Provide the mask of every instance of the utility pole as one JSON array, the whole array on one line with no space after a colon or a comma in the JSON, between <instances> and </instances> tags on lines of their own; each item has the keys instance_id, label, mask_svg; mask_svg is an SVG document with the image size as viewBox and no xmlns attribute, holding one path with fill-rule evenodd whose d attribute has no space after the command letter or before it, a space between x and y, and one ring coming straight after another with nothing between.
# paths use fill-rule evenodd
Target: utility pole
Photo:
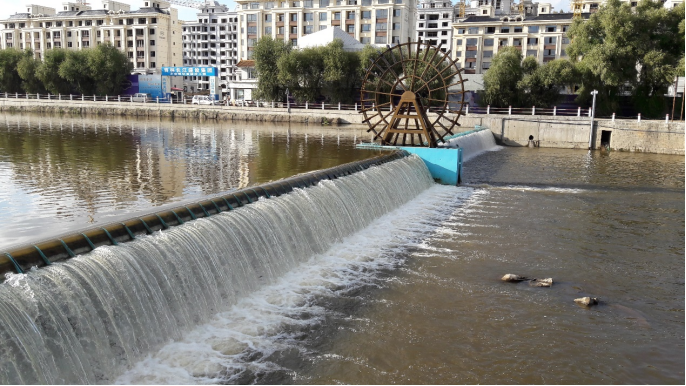
<instances>
[{"instance_id":1,"label":"utility pole","mask_svg":"<svg viewBox=\"0 0 686 386\"><path fill-rule=\"evenodd\" d=\"M596 102L596 96L598 93L598 91L594 89L591 93L592 97L593 95L591 114L590 126L589 137L589 150L592 150L592 143L593 131L594 121Z\"/></svg>"},{"instance_id":2,"label":"utility pole","mask_svg":"<svg viewBox=\"0 0 686 386\"><path fill-rule=\"evenodd\" d=\"M677 94L678 80L678 76L675 76L674 91L673 103L671 116L671 120L673 121L674 115L675 105Z\"/></svg>"}]
</instances>

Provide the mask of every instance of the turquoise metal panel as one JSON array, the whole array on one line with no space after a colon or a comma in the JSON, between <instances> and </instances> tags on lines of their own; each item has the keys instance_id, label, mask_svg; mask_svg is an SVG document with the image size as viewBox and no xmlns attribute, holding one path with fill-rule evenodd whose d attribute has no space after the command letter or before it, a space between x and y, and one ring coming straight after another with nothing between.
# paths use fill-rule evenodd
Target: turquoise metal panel
<instances>
[{"instance_id":1,"label":"turquoise metal panel","mask_svg":"<svg viewBox=\"0 0 686 386\"><path fill-rule=\"evenodd\" d=\"M423 160L434 179L439 183L446 185L457 185L461 180L462 154L462 148L457 148L453 149L416 147L399 147L409 153L418 155Z\"/></svg>"}]
</instances>

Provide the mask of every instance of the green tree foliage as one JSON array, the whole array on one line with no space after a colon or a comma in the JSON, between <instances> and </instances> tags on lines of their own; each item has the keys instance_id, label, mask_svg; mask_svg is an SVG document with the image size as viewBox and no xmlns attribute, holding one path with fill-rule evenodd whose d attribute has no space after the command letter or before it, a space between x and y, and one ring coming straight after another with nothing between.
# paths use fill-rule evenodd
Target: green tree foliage
<instances>
[{"instance_id":1,"label":"green tree foliage","mask_svg":"<svg viewBox=\"0 0 686 386\"><path fill-rule=\"evenodd\" d=\"M68 51L65 59L60 66L58 72L59 76L71 83L77 92L86 95L94 95L96 87L95 81L90 72L88 62L88 50L82 50L80 51Z\"/></svg>"},{"instance_id":2,"label":"green tree foliage","mask_svg":"<svg viewBox=\"0 0 686 386\"><path fill-rule=\"evenodd\" d=\"M48 50L45 54L43 61L36 71L36 76L43 84L46 90L53 94L66 94L71 92L71 84L59 75L59 69L61 65L65 60L67 56L67 51L63 49L58 48L56 49Z\"/></svg>"},{"instance_id":3,"label":"green tree foliage","mask_svg":"<svg viewBox=\"0 0 686 386\"><path fill-rule=\"evenodd\" d=\"M132 65L124 53L109 43L99 45L93 49L87 50L87 66L90 77L94 82L94 90L96 95L118 95L121 90L121 86L132 69Z\"/></svg>"},{"instance_id":4,"label":"green tree foliage","mask_svg":"<svg viewBox=\"0 0 686 386\"><path fill-rule=\"evenodd\" d=\"M337 39L325 47L322 51L324 66L323 87L326 95L330 101L335 103L340 102L349 103L354 102L355 90L359 82L358 70L360 66L360 56L355 53L344 51L342 41Z\"/></svg>"},{"instance_id":5,"label":"green tree foliage","mask_svg":"<svg viewBox=\"0 0 686 386\"><path fill-rule=\"evenodd\" d=\"M482 99L482 103L496 107L520 106L520 93L517 87L523 76L522 59L522 55L520 51L513 47L506 47L499 50L497 54L493 58L491 66L484 75L484 96Z\"/></svg>"},{"instance_id":6,"label":"green tree foliage","mask_svg":"<svg viewBox=\"0 0 686 386\"><path fill-rule=\"evenodd\" d=\"M42 82L37 76L37 70L41 64L40 60L36 59L32 50L28 49L22 53L21 58L17 64L17 73L22 80L21 85L22 89L27 93L36 94L34 93L46 92Z\"/></svg>"},{"instance_id":7,"label":"green tree foliage","mask_svg":"<svg viewBox=\"0 0 686 386\"><path fill-rule=\"evenodd\" d=\"M633 11L628 3L622 3L618 0L610 0L586 21L576 19L568 33L572 41L567 51L571 58L577 60L576 67L579 73L580 85L578 102L587 102L593 89L599 90L597 106L600 113L610 113L617 110L620 96L630 94L636 108L646 116L662 115L666 103L664 95L669 85L674 82L674 77L683 70L678 66L684 55L684 4L672 9L665 9L661 3L644 0Z\"/></svg>"},{"instance_id":8,"label":"green tree foliage","mask_svg":"<svg viewBox=\"0 0 686 386\"><path fill-rule=\"evenodd\" d=\"M306 101L313 101L321 97L325 68L323 50L322 48L307 48L300 50L294 50L278 59L279 79L282 84L289 88L290 92L297 100Z\"/></svg>"},{"instance_id":9,"label":"green tree foliage","mask_svg":"<svg viewBox=\"0 0 686 386\"><path fill-rule=\"evenodd\" d=\"M279 59L290 51L290 47L281 40L276 40L269 36L263 36L257 43L254 48L253 55L258 80L255 92L255 98L263 100L282 100L285 96L285 88L279 80L279 69L277 65Z\"/></svg>"},{"instance_id":10,"label":"green tree foliage","mask_svg":"<svg viewBox=\"0 0 686 386\"><path fill-rule=\"evenodd\" d=\"M22 52L13 48L0 50L0 90L6 92L12 93L21 92L21 79L17 70L18 64L22 57Z\"/></svg>"},{"instance_id":11,"label":"green tree foliage","mask_svg":"<svg viewBox=\"0 0 686 386\"><path fill-rule=\"evenodd\" d=\"M522 64L524 76L517 86L520 93L519 99L523 106L528 106L551 107L557 104L561 100L562 96L560 92L564 86L572 87L576 79L576 72L574 66L570 61L562 59L558 59L539 66L534 57L528 57Z\"/></svg>"}]
</instances>

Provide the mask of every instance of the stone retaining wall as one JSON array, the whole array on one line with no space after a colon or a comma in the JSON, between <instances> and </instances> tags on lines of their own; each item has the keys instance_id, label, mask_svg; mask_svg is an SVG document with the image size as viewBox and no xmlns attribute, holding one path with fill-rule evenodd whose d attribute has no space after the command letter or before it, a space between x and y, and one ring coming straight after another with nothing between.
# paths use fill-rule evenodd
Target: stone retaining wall
<instances>
[{"instance_id":1,"label":"stone retaining wall","mask_svg":"<svg viewBox=\"0 0 686 386\"><path fill-rule=\"evenodd\" d=\"M363 115L353 110L317 109L292 108L290 114L285 108L220 106L200 106L196 105L112 102L0 99L0 111L25 113L143 117L150 118L161 117L191 119L208 119L228 121L285 122L325 125L349 124L361 127L368 127L363 121ZM533 136L536 144L541 147L589 149L590 118L571 116L546 116L486 114L470 114L459 118L463 131L474 129L476 125L490 129L501 144L508 146L528 146L529 136ZM591 141L594 149L600 148L603 131L610 136L609 146L612 150L684 155L684 122L621 120L596 119L594 124Z\"/></svg>"}]
</instances>

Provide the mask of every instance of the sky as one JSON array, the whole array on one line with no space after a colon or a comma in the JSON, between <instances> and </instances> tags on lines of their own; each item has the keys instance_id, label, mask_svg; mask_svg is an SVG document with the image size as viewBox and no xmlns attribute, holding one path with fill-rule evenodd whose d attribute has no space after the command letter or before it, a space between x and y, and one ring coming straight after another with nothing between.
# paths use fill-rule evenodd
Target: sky
<instances>
[{"instance_id":1,"label":"sky","mask_svg":"<svg viewBox=\"0 0 686 386\"><path fill-rule=\"evenodd\" d=\"M26 12L25 7L26 4L34 4L46 6L54 8L59 12L62 8L62 3L66 0L0 0L0 19L6 19L11 15L18 12ZM174 6L179 9L179 18L182 20L195 20L197 11L192 8L178 6ZM569 0L539 0L539 2L550 2L553 6L555 11L562 9L569 10ZM127 3L132 5L132 9L138 9L142 3L142 0L116 0L122 2ZM88 0L92 8L97 8L101 7L101 0ZM228 5L231 9L235 8L235 1L217 0L222 4Z\"/></svg>"}]
</instances>

